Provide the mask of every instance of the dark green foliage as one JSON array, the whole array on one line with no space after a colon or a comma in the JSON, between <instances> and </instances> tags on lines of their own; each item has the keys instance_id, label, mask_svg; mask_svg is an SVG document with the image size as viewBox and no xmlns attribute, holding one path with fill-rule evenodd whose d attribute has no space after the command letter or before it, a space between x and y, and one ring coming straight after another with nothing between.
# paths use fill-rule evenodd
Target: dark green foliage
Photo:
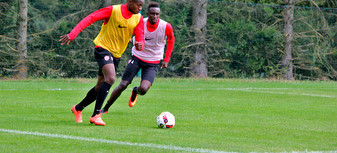
<instances>
[{"instance_id":1,"label":"dark green foliage","mask_svg":"<svg viewBox=\"0 0 337 153\"><path fill-rule=\"evenodd\" d=\"M268 76L268 77L276 75L275 71L278 70L279 52L282 48L283 41L283 37L278 29L280 29L277 25L273 25L278 18L273 12L274 12L273 8L264 8L259 9L244 5L236 5L238 6L228 5L224 7L214 4L210 6L210 12L208 26L209 35L208 36L211 55L208 60L215 62L216 66L212 66L211 68L217 77L263 77Z\"/></svg>"},{"instance_id":2,"label":"dark green foliage","mask_svg":"<svg viewBox=\"0 0 337 153\"><path fill-rule=\"evenodd\" d=\"M16 48L17 30L16 24L17 22L17 14L16 10L17 6L17 1L8 0L6 1L0 1L0 20L1 18L0 27L0 77L6 76L10 76L12 73L11 68L16 65L14 61L16 53L10 48Z\"/></svg>"},{"instance_id":3,"label":"dark green foliage","mask_svg":"<svg viewBox=\"0 0 337 153\"><path fill-rule=\"evenodd\" d=\"M209 77L243 77L247 78L280 77L281 72L280 63L284 48L284 37L283 33L284 25L283 18L284 0L278 0L269 1L263 0L248 0L232 1L210 0L208 4L207 29L207 57L206 55ZM98 67L93 55L94 45L92 41L100 31L102 21L95 23L82 31L70 45L61 46L59 42L60 36L68 33L86 16L101 7L101 2L93 0L55 0L51 1L41 0L29 0L28 43L28 57L27 62L29 77L84 77L95 78ZM337 5L334 0L324 0L314 2L302 1L296 4L295 13L293 51L294 73L295 79L337 79L337 64L336 60L337 50L337 27L336 23ZM175 45L168 68L159 71L158 76L169 77L189 77L194 54L195 40L191 29L192 21L192 11L193 1L157 0L161 6L161 18L172 24L175 35ZM13 59L17 56L15 51L17 34L16 20L17 16L17 1L1 0L0 5L0 77L10 77L16 63ZM118 71L118 77L122 74L129 58L131 45L130 44L121 59ZM115 0L112 4L118 4L126 2L121 0ZM142 13L146 18L146 4Z\"/></svg>"}]
</instances>

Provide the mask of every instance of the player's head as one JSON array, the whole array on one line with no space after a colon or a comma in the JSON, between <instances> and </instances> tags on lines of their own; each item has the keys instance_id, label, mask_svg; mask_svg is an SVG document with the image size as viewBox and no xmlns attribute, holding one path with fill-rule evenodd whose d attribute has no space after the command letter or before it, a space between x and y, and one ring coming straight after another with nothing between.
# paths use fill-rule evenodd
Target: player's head
<instances>
[{"instance_id":1,"label":"player's head","mask_svg":"<svg viewBox=\"0 0 337 153\"><path fill-rule=\"evenodd\" d=\"M148 6L148 13L147 11L148 20L151 24L155 24L157 23L160 16L160 7L159 3L155 2L150 2Z\"/></svg>"},{"instance_id":2,"label":"player's head","mask_svg":"<svg viewBox=\"0 0 337 153\"><path fill-rule=\"evenodd\" d=\"M144 5L144 0L128 0L127 7L127 8L131 13L136 14L140 13L140 12L142 9L143 3Z\"/></svg>"}]
</instances>

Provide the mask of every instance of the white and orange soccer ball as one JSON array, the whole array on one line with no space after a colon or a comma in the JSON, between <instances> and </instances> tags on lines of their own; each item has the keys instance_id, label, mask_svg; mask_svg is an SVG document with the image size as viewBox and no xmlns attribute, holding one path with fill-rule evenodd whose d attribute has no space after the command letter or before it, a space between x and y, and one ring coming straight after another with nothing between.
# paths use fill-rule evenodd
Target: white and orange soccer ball
<instances>
[{"instance_id":1,"label":"white and orange soccer ball","mask_svg":"<svg viewBox=\"0 0 337 153\"><path fill-rule=\"evenodd\" d=\"M157 124L159 128L173 128L175 124L175 118L173 114L169 112L162 112L157 118Z\"/></svg>"}]
</instances>

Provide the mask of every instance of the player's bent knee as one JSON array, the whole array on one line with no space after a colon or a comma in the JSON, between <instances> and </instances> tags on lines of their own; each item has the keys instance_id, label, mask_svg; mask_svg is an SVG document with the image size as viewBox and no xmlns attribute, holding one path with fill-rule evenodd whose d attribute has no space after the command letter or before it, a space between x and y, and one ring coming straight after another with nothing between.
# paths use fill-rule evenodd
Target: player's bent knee
<instances>
[{"instance_id":1,"label":"player's bent knee","mask_svg":"<svg viewBox=\"0 0 337 153\"><path fill-rule=\"evenodd\" d=\"M145 95L149 89L149 87L142 87L142 85L139 89L139 94L141 95Z\"/></svg>"},{"instance_id":2,"label":"player's bent knee","mask_svg":"<svg viewBox=\"0 0 337 153\"><path fill-rule=\"evenodd\" d=\"M116 77L109 77L105 79L105 83L106 81L107 83L112 85L115 81L116 79Z\"/></svg>"}]
</instances>

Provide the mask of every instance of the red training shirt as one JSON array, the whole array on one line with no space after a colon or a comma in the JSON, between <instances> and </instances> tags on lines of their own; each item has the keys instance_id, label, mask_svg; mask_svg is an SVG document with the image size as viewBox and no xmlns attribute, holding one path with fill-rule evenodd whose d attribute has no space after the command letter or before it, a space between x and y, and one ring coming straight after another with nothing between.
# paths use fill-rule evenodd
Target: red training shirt
<instances>
[{"instance_id":1,"label":"red training shirt","mask_svg":"<svg viewBox=\"0 0 337 153\"><path fill-rule=\"evenodd\" d=\"M104 24L106 24L108 23L112 12L113 6L110 6L103 8L96 11L90 14L79 22L75 27L69 34L69 36L71 40L75 39L80 32L84 29L92 24L97 21L104 20ZM141 42L143 45L144 47L144 27L143 16L141 16L140 21L134 30L135 38L137 42ZM126 19L128 19L133 15L127 8L127 4L122 4L121 7L122 16ZM100 46L95 46L98 47Z\"/></svg>"}]
</instances>

